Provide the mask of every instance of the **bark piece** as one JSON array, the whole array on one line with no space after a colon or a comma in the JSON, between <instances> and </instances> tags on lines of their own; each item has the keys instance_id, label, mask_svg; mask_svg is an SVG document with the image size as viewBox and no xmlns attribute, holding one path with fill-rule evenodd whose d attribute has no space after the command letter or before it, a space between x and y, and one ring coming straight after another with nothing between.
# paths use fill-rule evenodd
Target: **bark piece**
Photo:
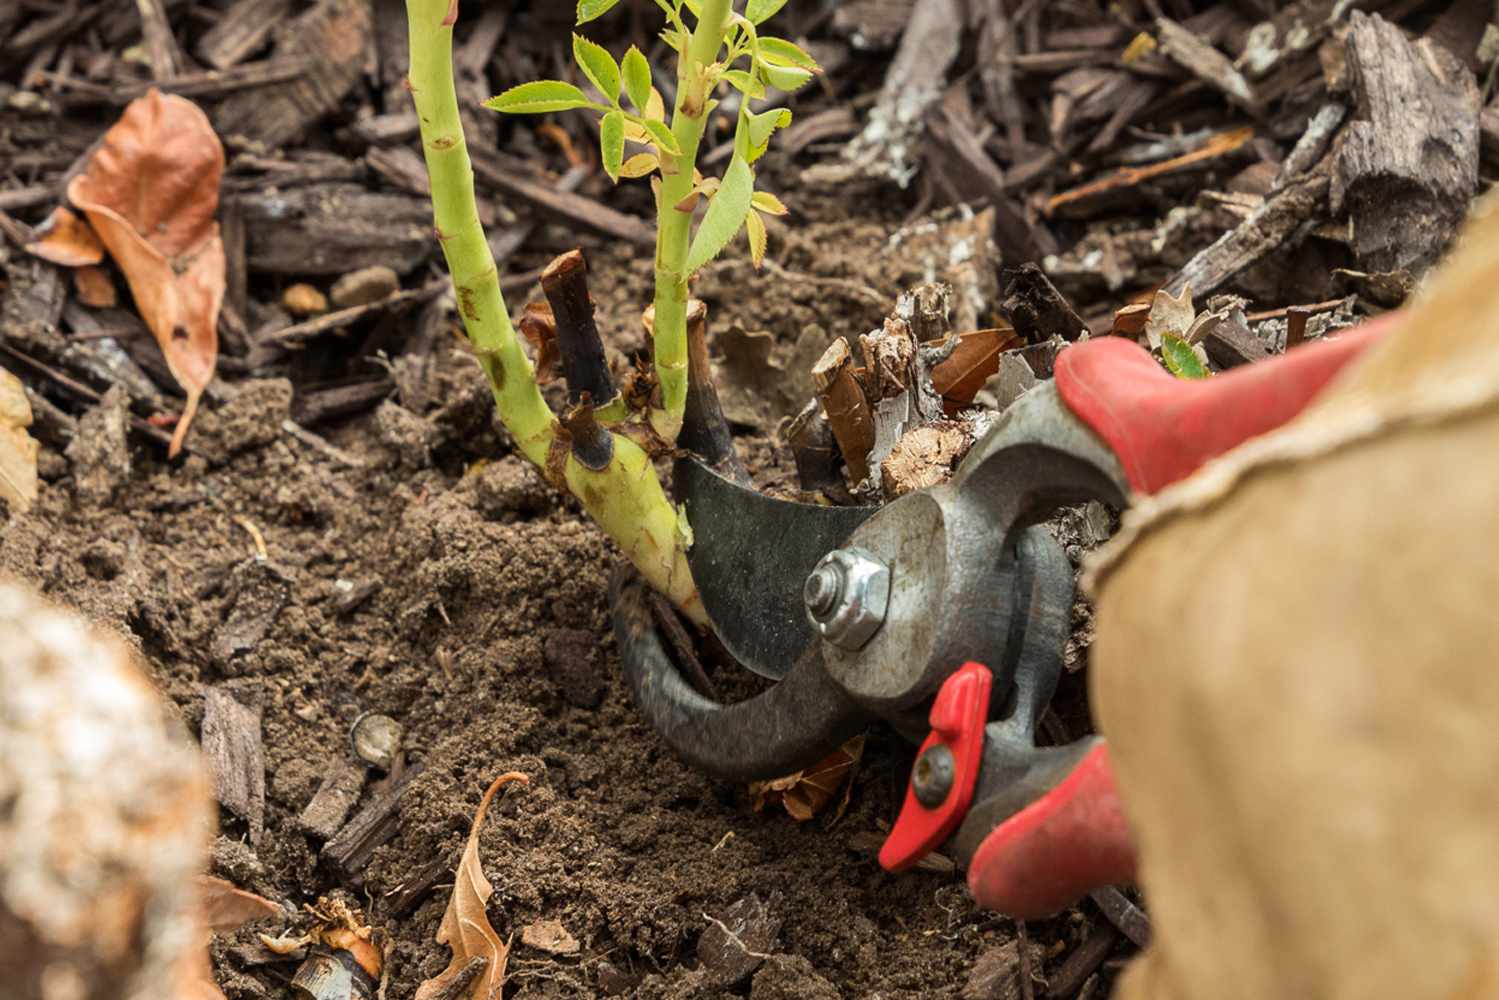
<instances>
[{"instance_id":1,"label":"bark piece","mask_svg":"<svg viewBox=\"0 0 1499 1000\"><path fill-rule=\"evenodd\" d=\"M1013 939L988 948L979 955L960 994L962 1000L1019 1000L1044 994L1046 982L1034 983L1027 990L1022 982L1021 941ZM1030 968L1040 969L1044 958L1044 950L1028 940L1025 945L1031 950Z\"/></svg>"},{"instance_id":2,"label":"bark piece","mask_svg":"<svg viewBox=\"0 0 1499 1000\"><path fill-rule=\"evenodd\" d=\"M204 715L200 741L212 776L215 795L221 805L248 823L251 845L258 844L264 828L265 790L265 769L262 743L260 710L243 704L227 691L217 687L205 689Z\"/></svg>"},{"instance_id":3,"label":"bark piece","mask_svg":"<svg viewBox=\"0 0 1499 1000\"><path fill-rule=\"evenodd\" d=\"M1346 127L1332 196L1334 208L1347 204L1354 226L1353 249L1365 271L1388 271L1404 268L1418 274L1443 254L1465 216L1478 182L1479 140L1479 97L1471 72L1444 48L1426 39L1410 41L1399 28L1382 18L1354 12L1347 44L1347 64L1357 102L1354 120Z\"/></svg>"},{"instance_id":4,"label":"bark piece","mask_svg":"<svg viewBox=\"0 0 1499 1000\"><path fill-rule=\"evenodd\" d=\"M163 0L137 0L136 6L141 20L144 45L154 80L160 82L169 81L181 72L184 60L181 52L173 35Z\"/></svg>"},{"instance_id":5,"label":"bark piece","mask_svg":"<svg viewBox=\"0 0 1499 1000\"><path fill-rule=\"evenodd\" d=\"M780 903L779 894L772 894L768 901L762 901L757 894L752 893L714 914L699 939L696 952L707 982L714 988L725 989L749 977L773 949L783 920L775 911Z\"/></svg>"},{"instance_id":6,"label":"bark piece","mask_svg":"<svg viewBox=\"0 0 1499 1000\"><path fill-rule=\"evenodd\" d=\"M363 885L363 874L375 850L395 837L399 829L401 799L410 783L421 773L423 766L419 763L410 766L390 783L388 787L374 796L322 849L320 857L335 868L355 888Z\"/></svg>"},{"instance_id":7,"label":"bark piece","mask_svg":"<svg viewBox=\"0 0 1499 1000\"><path fill-rule=\"evenodd\" d=\"M1038 343L1057 335L1067 341L1074 341L1088 328L1039 267L1030 263L1004 271L1006 297L1002 306L1003 311L1008 314L1015 329L1028 343Z\"/></svg>"},{"instance_id":8,"label":"bark piece","mask_svg":"<svg viewBox=\"0 0 1499 1000\"><path fill-rule=\"evenodd\" d=\"M314 7L276 29L275 56L306 58L306 70L298 79L231 96L222 103L214 118L220 134L238 134L276 149L299 137L309 125L336 109L359 79L374 30L369 0L320 0Z\"/></svg>"},{"instance_id":9,"label":"bark piece","mask_svg":"<svg viewBox=\"0 0 1499 1000\"><path fill-rule=\"evenodd\" d=\"M208 64L218 69L227 69L244 61L266 43L272 31L291 7L291 0L236 0L203 35L197 45L196 52Z\"/></svg>"},{"instance_id":10,"label":"bark piece","mask_svg":"<svg viewBox=\"0 0 1499 1000\"><path fill-rule=\"evenodd\" d=\"M846 339L841 337L831 344L812 370L817 395L841 452L851 480L856 484L865 480L869 475L868 455L875 442L874 425L869 403L854 371L853 361Z\"/></svg>"},{"instance_id":11,"label":"bark piece","mask_svg":"<svg viewBox=\"0 0 1499 1000\"><path fill-rule=\"evenodd\" d=\"M838 465L838 446L827 418L817 402L813 401L785 425L780 435L791 446L801 488L807 491L821 491L843 484Z\"/></svg>"},{"instance_id":12,"label":"bark piece","mask_svg":"<svg viewBox=\"0 0 1499 1000\"><path fill-rule=\"evenodd\" d=\"M16 583L0 583L0 635L4 636L5 711L0 712L0 837L0 933L7 1000L49 1000L60 995L146 1000L184 996L178 987L203 959L194 876L206 866L213 811L202 766L179 721L121 642L93 631L75 615L46 604Z\"/></svg>"},{"instance_id":13,"label":"bark piece","mask_svg":"<svg viewBox=\"0 0 1499 1000\"><path fill-rule=\"evenodd\" d=\"M342 827L361 794L366 776L366 769L341 758L331 764L331 769L298 817L298 825L307 832L326 841L332 838Z\"/></svg>"},{"instance_id":14,"label":"bark piece","mask_svg":"<svg viewBox=\"0 0 1499 1000\"><path fill-rule=\"evenodd\" d=\"M1233 103L1253 113L1259 111L1259 102L1249 83L1239 72L1228 57L1189 29L1167 18L1157 18L1156 26L1161 52L1208 85L1220 91Z\"/></svg>"},{"instance_id":15,"label":"bark piece","mask_svg":"<svg viewBox=\"0 0 1499 1000\"><path fill-rule=\"evenodd\" d=\"M1270 351L1264 340L1252 332L1241 309L1231 309L1223 320L1207 333L1203 341L1203 347L1214 364L1221 368L1226 369L1262 360L1270 356Z\"/></svg>"},{"instance_id":16,"label":"bark piece","mask_svg":"<svg viewBox=\"0 0 1499 1000\"><path fill-rule=\"evenodd\" d=\"M354 269L383 265L405 274L426 261L433 254L430 205L424 200L409 196L371 192L354 185L331 183L274 191L247 192L241 199L248 234L247 265L252 272L301 276L340 276Z\"/></svg>"}]
</instances>

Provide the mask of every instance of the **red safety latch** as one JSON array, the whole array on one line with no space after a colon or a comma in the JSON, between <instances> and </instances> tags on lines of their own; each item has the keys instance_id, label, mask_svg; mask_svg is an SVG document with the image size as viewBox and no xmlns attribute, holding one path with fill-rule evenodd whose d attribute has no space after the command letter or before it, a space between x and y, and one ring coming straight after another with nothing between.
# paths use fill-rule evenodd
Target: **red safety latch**
<instances>
[{"instance_id":1,"label":"red safety latch","mask_svg":"<svg viewBox=\"0 0 1499 1000\"><path fill-rule=\"evenodd\" d=\"M901 812L879 855L880 864L889 871L901 871L911 866L946 840L958 827L972 801L981 765L992 681L991 671L977 662L969 662L946 679L933 704L928 718L933 730L920 748Z\"/></svg>"}]
</instances>

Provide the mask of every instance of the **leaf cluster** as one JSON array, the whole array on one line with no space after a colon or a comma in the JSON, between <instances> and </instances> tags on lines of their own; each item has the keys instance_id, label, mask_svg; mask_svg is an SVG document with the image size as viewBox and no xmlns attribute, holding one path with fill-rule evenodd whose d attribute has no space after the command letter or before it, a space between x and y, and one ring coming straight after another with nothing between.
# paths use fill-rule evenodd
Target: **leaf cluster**
<instances>
[{"instance_id":1,"label":"leaf cluster","mask_svg":"<svg viewBox=\"0 0 1499 1000\"><path fill-rule=\"evenodd\" d=\"M749 0L743 14L731 13L711 63L705 65L689 58L693 37L684 16L701 17L701 0L654 0L667 19L660 38L679 54L678 100L669 124L661 92L654 86L650 63L638 47L632 45L619 62L603 47L578 34L573 34L573 58L600 100L564 80L542 80L516 86L484 103L487 108L505 113L528 114L584 109L598 112L601 162L611 179L650 177L660 199L660 179L690 171L693 181L688 196L660 209L693 212L700 198L708 198L707 208L690 244L684 270L687 277L719 254L742 229L746 230L752 260L758 268L768 245L764 215L785 215L785 205L771 193L756 191L753 164L767 151L772 134L792 122L792 111L776 105L756 112L751 102L770 102L772 91L795 92L821 71L813 57L789 39L759 33L760 26L782 8L787 0ZM721 178L703 177L684 146L684 123L711 114L720 103L713 96L723 85L740 92L733 154ZM582 25L606 14L619 0L578 0L577 23Z\"/></svg>"}]
</instances>

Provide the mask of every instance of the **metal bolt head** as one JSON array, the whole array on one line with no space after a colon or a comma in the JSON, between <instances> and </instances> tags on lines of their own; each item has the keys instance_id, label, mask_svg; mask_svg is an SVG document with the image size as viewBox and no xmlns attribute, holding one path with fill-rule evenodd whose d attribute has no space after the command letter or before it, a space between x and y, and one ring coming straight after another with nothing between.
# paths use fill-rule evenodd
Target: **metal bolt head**
<instances>
[{"instance_id":1,"label":"metal bolt head","mask_svg":"<svg viewBox=\"0 0 1499 1000\"><path fill-rule=\"evenodd\" d=\"M866 550L850 547L833 550L821 559L804 585L804 596L810 621L826 640L846 650L855 651L867 644L882 624L888 611L890 590L890 570L879 558Z\"/></svg>"},{"instance_id":2,"label":"metal bolt head","mask_svg":"<svg viewBox=\"0 0 1499 1000\"><path fill-rule=\"evenodd\" d=\"M912 789L919 803L930 810L941 805L949 795L954 781L954 760L950 749L944 744L936 744L919 757L913 769L911 783Z\"/></svg>"}]
</instances>

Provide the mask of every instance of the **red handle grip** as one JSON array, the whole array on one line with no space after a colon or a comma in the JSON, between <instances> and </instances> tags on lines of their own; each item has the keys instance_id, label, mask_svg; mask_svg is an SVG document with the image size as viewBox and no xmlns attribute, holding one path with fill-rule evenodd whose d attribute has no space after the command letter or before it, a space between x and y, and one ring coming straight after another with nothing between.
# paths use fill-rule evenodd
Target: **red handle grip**
<instances>
[{"instance_id":1,"label":"red handle grip","mask_svg":"<svg viewBox=\"0 0 1499 1000\"><path fill-rule=\"evenodd\" d=\"M1052 915L1094 888L1134 881L1135 855L1110 768L1106 746L1101 740L1059 785L995 828L984 840L970 863L968 877L969 890L980 905L1022 920Z\"/></svg>"},{"instance_id":2,"label":"red handle grip","mask_svg":"<svg viewBox=\"0 0 1499 1000\"><path fill-rule=\"evenodd\" d=\"M1208 380L1178 380L1160 366L1147 351L1131 341L1114 337L1099 338L1064 350L1056 361L1055 383L1068 408L1106 441L1119 459L1132 489L1149 494L1191 474L1208 460L1289 421L1309 403L1339 370L1392 327L1394 313L1328 339L1311 342L1274 359L1241 367Z\"/></svg>"}]
</instances>

